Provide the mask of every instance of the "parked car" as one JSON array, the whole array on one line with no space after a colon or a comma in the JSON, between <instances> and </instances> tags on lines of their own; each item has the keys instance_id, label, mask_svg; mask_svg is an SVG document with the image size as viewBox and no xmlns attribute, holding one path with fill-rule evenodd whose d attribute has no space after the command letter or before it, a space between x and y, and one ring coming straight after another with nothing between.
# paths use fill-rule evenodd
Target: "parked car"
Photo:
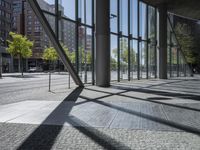
<instances>
[{"instance_id":1,"label":"parked car","mask_svg":"<svg viewBox=\"0 0 200 150\"><path fill-rule=\"evenodd\" d=\"M28 71L29 72L36 72L37 71L37 67L30 67Z\"/></svg>"},{"instance_id":2,"label":"parked car","mask_svg":"<svg viewBox=\"0 0 200 150\"><path fill-rule=\"evenodd\" d=\"M40 67L30 67L28 71L29 72L42 72L44 70Z\"/></svg>"}]
</instances>

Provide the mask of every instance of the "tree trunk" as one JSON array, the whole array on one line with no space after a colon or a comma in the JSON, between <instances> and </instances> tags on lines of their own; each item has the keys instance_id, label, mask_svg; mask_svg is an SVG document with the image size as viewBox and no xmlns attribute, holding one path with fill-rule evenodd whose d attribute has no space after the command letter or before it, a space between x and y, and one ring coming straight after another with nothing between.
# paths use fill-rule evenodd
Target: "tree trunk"
<instances>
[{"instance_id":1,"label":"tree trunk","mask_svg":"<svg viewBox=\"0 0 200 150\"><path fill-rule=\"evenodd\" d=\"M51 90L51 77L50 64L50 60L49 63L49 69L48 67L49 71L49 93Z\"/></svg>"},{"instance_id":2,"label":"tree trunk","mask_svg":"<svg viewBox=\"0 0 200 150\"><path fill-rule=\"evenodd\" d=\"M23 59L21 55L20 56L20 60L19 58L20 64L20 68L21 70L20 69L22 77L23 77Z\"/></svg>"},{"instance_id":3,"label":"tree trunk","mask_svg":"<svg viewBox=\"0 0 200 150\"><path fill-rule=\"evenodd\" d=\"M21 72L21 68L20 57L18 59L18 72L20 73Z\"/></svg>"},{"instance_id":4,"label":"tree trunk","mask_svg":"<svg viewBox=\"0 0 200 150\"><path fill-rule=\"evenodd\" d=\"M0 78L2 78L2 54L0 52Z\"/></svg>"}]
</instances>

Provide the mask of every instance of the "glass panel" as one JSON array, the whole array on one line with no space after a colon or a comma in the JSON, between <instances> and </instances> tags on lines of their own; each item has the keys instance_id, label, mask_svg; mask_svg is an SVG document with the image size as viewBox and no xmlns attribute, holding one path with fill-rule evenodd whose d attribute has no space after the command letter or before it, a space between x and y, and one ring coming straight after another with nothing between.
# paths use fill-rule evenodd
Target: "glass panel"
<instances>
[{"instance_id":1,"label":"glass panel","mask_svg":"<svg viewBox=\"0 0 200 150\"><path fill-rule=\"evenodd\" d=\"M76 52L75 54L76 48L76 24L67 20L63 19L62 18L59 22L59 40L65 51L67 55L71 61L72 64L75 68L75 62L76 62L75 58ZM59 70L65 70L64 66L61 61L59 65Z\"/></svg>"},{"instance_id":2,"label":"glass panel","mask_svg":"<svg viewBox=\"0 0 200 150\"><path fill-rule=\"evenodd\" d=\"M45 13L44 14L47 20L51 27L51 28L54 32L55 34L55 16ZM36 22L35 21L35 23L36 23Z\"/></svg>"},{"instance_id":3,"label":"glass panel","mask_svg":"<svg viewBox=\"0 0 200 150\"><path fill-rule=\"evenodd\" d=\"M39 4L40 8L51 13L54 13L55 15L55 0L37 0L38 4Z\"/></svg>"},{"instance_id":4,"label":"glass panel","mask_svg":"<svg viewBox=\"0 0 200 150\"><path fill-rule=\"evenodd\" d=\"M149 74L148 72L149 78L151 78L155 77L156 69L156 57L155 52L156 54L155 50L155 46L152 46L150 43L149 45L148 52L149 50L148 55L148 65L149 69L148 67Z\"/></svg>"},{"instance_id":5,"label":"glass panel","mask_svg":"<svg viewBox=\"0 0 200 150\"><path fill-rule=\"evenodd\" d=\"M126 38L120 38L120 79L128 79L128 39Z\"/></svg>"},{"instance_id":6,"label":"glass panel","mask_svg":"<svg viewBox=\"0 0 200 150\"><path fill-rule=\"evenodd\" d=\"M131 5L130 3L131 7L130 12L130 24L131 22L130 26L130 30L133 37L137 38L138 36L138 1L136 0L132 0L130 1Z\"/></svg>"},{"instance_id":7,"label":"glass panel","mask_svg":"<svg viewBox=\"0 0 200 150\"><path fill-rule=\"evenodd\" d=\"M147 26L146 11L146 6L147 8L146 4L145 4L141 2L140 2L139 6L140 6L139 10L140 8L140 19L139 17L140 23L140 34L139 34L142 39L144 40L148 37L146 37L147 33L147 27L145 26Z\"/></svg>"},{"instance_id":8,"label":"glass panel","mask_svg":"<svg viewBox=\"0 0 200 150\"><path fill-rule=\"evenodd\" d=\"M120 31L122 31L122 35L128 35L128 0L120 0Z\"/></svg>"},{"instance_id":9,"label":"glass panel","mask_svg":"<svg viewBox=\"0 0 200 150\"><path fill-rule=\"evenodd\" d=\"M146 75L147 68L146 70L147 64L146 63L147 59L146 61L147 54L146 51L147 51L146 47L147 43L145 42L141 42L140 45L140 78L146 78L147 73Z\"/></svg>"},{"instance_id":10,"label":"glass panel","mask_svg":"<svg viewBox=\"0 0 200 150\"><path fill-rule=\"evenodd\" d=\"M78 47L79 51L79 73L80 77L84 83L86 83L91 82L92 76L92 44L92 30L89 28L82 26L80 26L79 29L79 43Z\"/></svg>"},{"instance_id":11,"label":"glass panel","mask_svg":"<svg viewBox=\"0 0 200 150\"><path fill-rule=\"evenodd\" d=\"M168 45L167 50L167 67L168 71L167 69L167 75L169 79L171 76L171 49L170 45Z\"/></svg>"},{"instance_id":12,"label":"glass panel","mask_svg":"<svg viewBox=\"0 0 200 150\"><path fill-rule=\"evenodd\" d=\"M170 23L168 19L168 22L168 40L168 72L170 77L185 76L190 76L192 72L191 73L191 69L188 64L185 60L184 55L178 44L176 37L173 31Z\"/></svg>"},{"instance_id":13,"label":"glass panel","mask_svg":"<svg viewBox=\"0 0 200 150\"><path fill-rule=\"evenodd\" d=\"M138 65L137 67L138 62L137 58L138 54L138 49L137 51L138 47L138 42L137 40L133 40L131 41L130 52L130 67L131 65L130 69L131 67L130 72L130 78L133 79L137 79Z\"/></svg>"},{"instance_id":14,"label":"glass panel","mask_svg":"<svg viewBox=\"0 0 200 150\"><path fill-rule=\"evenodd\" d=\"M79 0L79 18L80 18L82 23L89 25L92 25L92 0Z\"/></svg>"},{"instance_id":15,"label":"glass panel","mask_svg":"<svg viewBox=\"0 0 200 150\"><path fill-rule=\"evenodd\" d=\"M150 44L149 42L148 51L148 64L149 78L151 78L155 77L156 65L156 23L155 25L156 21L155 8L154 8L150 6L148 6L148 37Z\"/></svg>"},{"instance_id":16,"label":"glass panel","mask_svg":"<svg viewBox=\"0 0 200 150\"><path fill-rule=\"evenodd\" d=\"M117 4L117 0L110 0L110 20L111 32L117 33L117 22L118 18L117 13L118 15Z\"/></svg>"},{"instance_id":17,"label":"glass panel","mask_svg":"<svg viewBox=\"0 0 200 150\"><path fill-rule=\"evenodd\" d=\"M156 36L155 38L156 32L156 27L155 22L156 24L155 8L149 6L148 9L149 7L148 12L148 38L150 39L151 43L153 43L155 45Z\"/></svg>"},{"instance_id":18,"label":"glass panel","mask_svg":"<svg viewBox=\"0 0 200 150\"><path fill-rule=\"evenodd\" d=\"M117 51L118 51L117 45L118 45L117 43L118 39L116 35L112 35L111 33L111 54L110 52L111 58L110 64L111 66L110 65L111 71L111 80L114 81L112 80L117 80L117 72L118 68L117 64L118 60L117 62L118 55Z\"/></svg>"},{"instance_id":19,"label":"glass panel","mask_svg":"<svg viewBox=\"0 0 200 150\"><path fill-rule=\"evenodd\" d=\"M171 54L171 59L172 63L171 61L172 67L171 66L172 71L172 76L175 77L177 76L177 48L176 47L172 47L171 51L172 49Z\"/></svg>"},{"instance_id":20,"label":"glass panel","mask_svg":"<svg viewBox=\"0 0 200 150\"><path fill-rule=\"evenodd\" d=\"M75 20L76 17L75 16L76 12L75 14L76 10L75 12L76 8L75 10L76 2L76 0L61 0L63 1L59 0L59 10L62 12L62 16L66 18L68 18L74 20Z\"/></svg>"}]
</instances>

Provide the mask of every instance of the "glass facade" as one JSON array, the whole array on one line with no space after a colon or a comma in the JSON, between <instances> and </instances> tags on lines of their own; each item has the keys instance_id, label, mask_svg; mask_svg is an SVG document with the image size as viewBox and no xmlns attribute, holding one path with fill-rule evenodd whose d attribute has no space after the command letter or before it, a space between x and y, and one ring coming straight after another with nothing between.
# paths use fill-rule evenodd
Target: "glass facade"
<instances>
[{"instance_id":1,"label":"glass facade","mask_svg":"<svg viewBox=\"0 0 200 150\"><path fill-rule=\"evenodd\" d=\"M94 20L94 0L67 0L63 1L59 0L48 0L40 1L42 0L37 0L40 6L48 21L56 35L59 39L60 43L67 52L67 54L79 75L83 83L94 83L94 26L93 28Z\"/></svg>"},{"instance_id":2,"label":"glass facade","mask_svg":"<svg viewBox=\"0 0 200 150\"><path fill-rule=\"evenodd\" d=\"M144 79L157 78L158 70L158 36L159 36L157 31L158 27L158 12L156 8L145 3L139 0L110 0L110 55L111 59L110 63L111 77L111 81L117 81L119 82L125 80ZM67 0L63 1L59 0L42 0L44 1L37 0L51 26L56 35L59 39L60 43L68 50L68 55L77 71L81 79L85 83L95 83L95 38L94 34L95 26L94 0ZM175 36L169 22L168 23L168 73L168 77L186 76L189 72L189 68L186 63Z\"/></svg>"},{"instance_id":3,"label":"glass facade","mask_svg":"<svg viewBox=\"0 0 200 150\"><path fill-rule=\"evenodd\" d=\"M153 78L157 77L157 63L156 59L157 55L156 53L157 41L156 39L157 35L156 31L157 19L156 15L157 13L156 8L148 5L138 0L110 0L110 12L111 34L111 66L116 66L114 70L112 67L112 71L111 80L115 81L117 79L118 81L127 80ZM115 63L117 65L112 65Z\"/></svg>"},{"instance_id":4,"label":"glass facade","mask_svg":"<svg viewBox=\"0 0 200 150\"><path fill-rule=\"evenodd\" d=\"M167 26L168 33L167 34L168 53L167 51L168 57L168 78L175 77L184 77L192 75L192 72L190 67L186 61L185 56L184 58L184 53L182 51L181 46L178 41L176 37L176 35L173 29L173 25L169 15L168 19Z\"/></svg>"}]
</instances>

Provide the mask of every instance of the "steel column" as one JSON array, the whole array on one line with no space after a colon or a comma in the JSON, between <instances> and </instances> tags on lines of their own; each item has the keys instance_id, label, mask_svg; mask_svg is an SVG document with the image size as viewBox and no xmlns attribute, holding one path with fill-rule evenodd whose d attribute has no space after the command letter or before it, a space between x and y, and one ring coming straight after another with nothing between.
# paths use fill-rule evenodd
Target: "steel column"
<instances>
[{"instance_id":1,"label":"steel column","mask_svg":"<svg viewBox=\"0 0 200 150\"><path fill-rule=\"evenodd\" d=\"M96 84L97 86L106 87L110 86L110 10L110 1L108 0L96 0Z\"/></svg>"},{"instance_id":2,"label":"steel column","mask_svg":"<svg viewBox=\"0 0 200 150\"><path fill-rule=\"evenodd\" d=\"M162 79L167 79L167 9L165 5L161 5L159 8L159 48L160 46L159 53L159 78Z\"/></svg>"}]
</instances>

